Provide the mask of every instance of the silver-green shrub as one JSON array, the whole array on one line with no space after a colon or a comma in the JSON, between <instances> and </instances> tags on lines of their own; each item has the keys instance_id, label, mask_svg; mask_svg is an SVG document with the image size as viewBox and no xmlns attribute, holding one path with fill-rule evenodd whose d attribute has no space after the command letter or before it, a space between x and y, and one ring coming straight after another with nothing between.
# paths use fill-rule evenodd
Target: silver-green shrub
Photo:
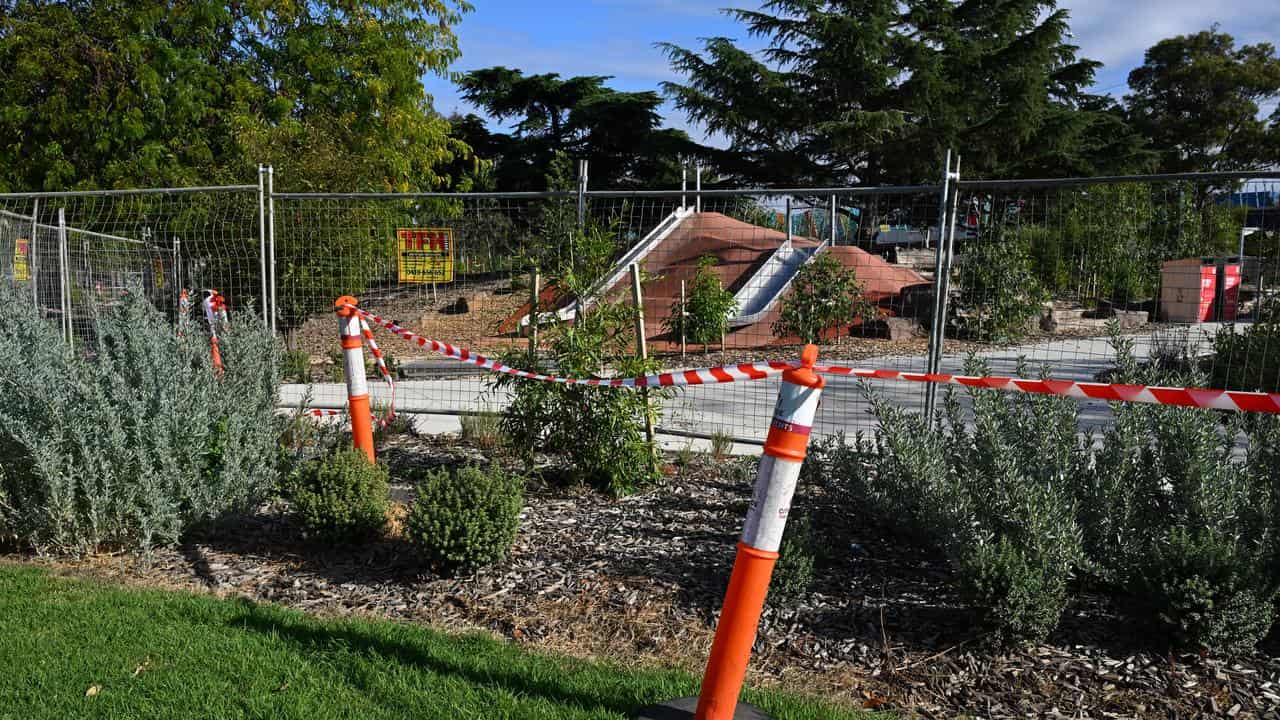
<instances>
[{"instance_id":1,"label":"silver-green shrub","mask_svg":"<svg viewBox=\"0 0 1280 720\"><path fill-rule=\"evenodd\" d=\"M1127 404L1114 406L1116 425L1102 436L1093 471L1080 486L1081 521L1086 533L1086 545L1101 578L1120 593L1139 619L1148 621L1184 647L1231 653L1247 651L1271 628L1280 581L1280 474L1275 448L1280 436L1280 420L1273 416L1251 416L1169 406ZM1116 382L1181 386L1203 386L1205 377L1195 371L1171 370L1156 363L1141 364L1133 357L1131 340L1116 335L1112 342L1117 357Z\"/></svg>"},{"instance_id":2,"label":"silver-green shrub","mask_svg":"<svg viewBox=\"0 0 1280 720\"><path fill-rule=\"evenodd\" d=\"M930 427L921 416L892 405L867 390L881 430L874 439L858 438L852 446L840 441L816 446L807 476L843 484L854 497L850 505L865 513L864 519L916 543L937 549L953 565L960 594L999 638L1010 641L1043 639L1055 626L1069 599L1069 583L1081 560L1081 542L1071 490L1072 476L1087 466L1087 455L1076 435L1073 403L1068 400L972 390L973 424L966 423L955 395L948 392L945 412L936 426ZM983 366L970 366L970 373L983 373Z\"/></svg>"},{"instance_id":3,"label":"silver-green shrub","mask_svg":"<svg viewBox=\"0 0 1280 720\"><path fill-rule=\"evenodd\" d=\"M1280 417L1141 404L1114 404L1115 423L1103 430L1080 434L1074 400L971 389L973 412L969 425L951 393L939 425L870 395L881 431L874 437L816 443L805 465L804 480L844 488L863 518L913 543L936 549L952 563L959 591L1003 638L1040 638L1052 630L1069 596L1073 574L1087 574L1137 623L1146 624L1178 646L1225 653L1247 652L1272 627L1280 584ZM1204 378L1179 360L1135 359L1130 339L1114 336L1115 382L1175 386L1203 386Z\"/></svg>"},{"instance_id":4,"label":"silver-green shrub","mask_svg":"<svg viewBox=\"0 0 1280 720\"><path fill-rule=\"evenodd\" d=\"M278 347L273 337L251 315L236 315L220 340L225 371L219 378L212 369L208 338L201 328L184 318L176 328L137 291L123 295L96 318L96 354L87 354L66 344L56 327L39 317L26 298L0 286L0 302L8 314L0 327L0 524L22 544L43 553L81 553L103 548L148 548L174 542L192 524L253 503L271 490L276 477L276 449L280 426L274 410L278 385Z\"/></svg>"}]
</instances>

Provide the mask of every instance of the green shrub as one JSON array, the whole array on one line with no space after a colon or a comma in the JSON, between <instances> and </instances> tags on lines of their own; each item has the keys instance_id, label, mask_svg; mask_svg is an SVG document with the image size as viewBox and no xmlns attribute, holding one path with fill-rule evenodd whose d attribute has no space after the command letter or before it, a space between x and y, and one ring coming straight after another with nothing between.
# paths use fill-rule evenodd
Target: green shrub
<instances>
[{"instance_id":1,"label":"green shrub","mask_svg":"<svg viewBox=\"0 0 1280 720\"><path fill-rule=\"evenodd\" d=\"M282 376L285 380L304 384L311 382L310 356L308 352L300 350L285 351L282 366Z\"/></svg>"},{"instance_id":2,"label":"green shrub","mask_svg":"<svg viewBox=\"0 0 1280 720\"><path fill-rule=\"evenodd\" d=\"M307 414L307 409L311 403L312 396L309 387L284 420L277 450L278 485L277 494L285 497L288 493L288 486L294 470L307 460L325 456L350 445L351 439L349 424L344 417L341 422L333 422Z\"/></svg>"},{"instance_id":3,"label":"green shrub","mask_svg":"<svg viewBox=\"0 0 1280 720\"><path fill-rule=\"evenodd\" d=\"M1260 639L1266 635L1274 620L1276 592L1276 573L1266 567L1266 563L1276 561L1273 553L1259 553L1248 539L1227 536L1215 528L1191 528L1175 524L1148 547L1150 554L1133 567L1127 581L1131 601L1136 605L1141 617L1169 632L1177 644L1188 648L1233 654L1250 652Z\"/></svg>"},{"instance_id":4,"label":"green shrub","mask_svg":"<svg viewBox=\"0 0 1280 720\"><path fill-rule=\"evenodd\" d=\"M503 444L503 438L501 424L501 414L494 412L477 412L475 413L464 413L459 417L461 428L461 436L463 440L469 442L479 448L487 450L497 448Z\"/></svg>"},{"instance_id":5,"label":"green shrub","mask_svg":"<svg viewBox=\"0 0 1280 720\"><path fill-rule=\"evenodd\" d=\"M818 342L823 332L831 328L852 322L860 317L864 320L875 318L875 307L867 300L853 270L846 267L828 253L822 253L801 268L796 275L787 294L783 299L780 315L773 328L777 335L796 336L806 343Z\"/></svg>"},{"instance_id":6,"label":"green shrub","mask_svg":"<svg viewBox=\"0 0 1280 720\"><path fill-rule=\"evenodd\" d=\"M175 542L193 524L257 503L275 488L277 441L285 419L277 417L279 349L275 340L251 312L236 313L220 336L225 372L218 378L211 367L208 339L199 326L183 317L178 330L134 288L94 320L96 355L90 358L68 346L55 326L37 316L28 299L15 297L7 286L0 286L0 300L9 314L0 325L0 378L4 398L0 405L0 522L21 544L47 553L82 553L105 547L144 549Z\"/></svg>"},{"instance_id":7,"label":"green shrub","mask_svg":"<svg viewBox=\"0 0 1280 720\"><path fill-rule=\"evenodd\" d=\"M808 593L813 584L817 543L810 517L806 514L794 513L795 516L788 520L779 550L779 557L775 565L769 588L769 598L771 602L787 602L796 600Z\"/></svg>"},{"instance_id":8,"label":"green shrub","mask_svg":"<svg viewBox=\"0 0 1280 720\"><path fill-rule=\"evenodd\" d=\"M646 416L656 417L669 390L651 389L646 392L529 381L502 374L491 377L492 388L510 391L510 401L500 424L510 446L520 452L530 467L538 450L563 456L566 461L569 479L622 495L654 482L659 478L656 450L644 434ZM554 323L545 330L549 352L558 374L571 377L616 376L628 377L657 371L657 361L638 358L634 355L636 307L598 298L571 323ZM586 297L614 264L617 224L602 226L593 222L581 229L572 227L572 207L555 200L547 202L541 224L545 240L533 265L551 269L548 280L579 297ZM568 158L561 152L553 163L547 184L554 188L567 181ZM513 351L501 359L510 365L536 371L543 370L525 351ZM570 241L564 254L564 240Z\"/></svg>"},{"instance_id":9,"label":"green shrub","mask_svg":"<svg viewBox=\"0 0 1280 720\"><path fill-rule=\"evenodd\" d=\"M1280 578L1280 497L1275 448L1280 436L1280 421L1273 417L1232 415L1224 425L1220 413L1190 408L1128 404L1115 406L1116 424L1102 435L1094 470L1079 490L1086 544L1099 577L1122 593L1137 619L1147 621L1185 647L1231 653L1249 650L1271 626ZM1117 356L1116 382L1185 386L1204 383L1199 374L1170 374L1157 367L1139 365L1132 355L1132 340L1116 336L1111 340ZM1242 431L1248 442L1245 462L1233 459L1235 444Z\"/></svg>"},{"instance_id":10,"label":"green shrub","mask_svg":"<svg viewBox=\"0 0 1280 720\"><path fill-rule=\"evenodd\" d=\"M957 397L948 392L939 427L931 430L921 416L893 406L868 391L881 431L874 440L859 438L851 446L843 442L819 444L805 475L826 482L844 482L853 496L850 505L865 513L864 520L941 551L954 567L962 596L1000 640L1042 640L1055 626L1069 598L1067 586L1081 557L1081 541L1067 482L1088 460L1075 434L1074 405L1069 400L974 389L970 391L974 410L972 431L962 418ZM968 373L983 373L985 368L971 364Z\"/></svg>"},{"instance_id":11,"label":"green shrub","mask_svg":"<svg viewBox=\"0 0 1280 720\"><path fill-rule=\"evenodd\" d=\"M448 573L467 572L505 559L513 545L523 504L523 478L492 465L487 470L468 465L453 475L443 468L428 472L418 484L416 496L406 520L406 535L435 570Z\"/></svg>"},{"instance_id":12,"label":"green shrub","mask_svg":"<svg viewBox=\"0 0 1280 720\"><path fill-rule=\"evenodd\" d=\"M1247 325L1241 331L1233 324L1222 327L1213 337L1213 356L1209 362L1211 387L1223 389L1280 392L1280 302L1269 299L1261 302L1255 322Z\"/></svg>"},{"instance_id":13,"label":"green shrub","mask_svg":"<svg viewBox=\"0 0 1280 720\"><path fill-rule=\"evenodd\" d=\"M646 391L548 383L499 374L491 378L493 388L510 390L510 402L500 424L511 446L523 454L527 465L532 465L535 450L560 455L566 460L569 479L619 495L630 493L656 482L660 476L656 450L645 434L646 416L658 418L662 399L671 395L670 389L650 388ZM632 305L599 300L571 323L556 323L547 329L548 349L560 375L580 378L605 376L630 377L657 372L658 361L635 356L635 309ZM573 268L562 270L559 282L580 294L611 267L612 232L594 229L579 237ZM545 371L522 350L514 350L502 359L505 364L540 372Z\"/></svg>"},{"instance_id":14,"label":"green shrub","mask_svg":"<svg viewBox=\"0 0 1280 720\"><path fill-rule=\"evenodd\" d=\"M705 347L709 344L720 341L728 329L728 318L736 311L738 306L733 294L723 287L719 278L711 270L717 263L715 256L705 256L699 260L696 273L687 291L683 302L678 298L672 305L669 317L664 321L668 332L677 337L683 337L687 342L701 344Z\"/></svg>"},{"instance_id":15,"label":"green shrub","mask_svg":"<svg viewBox=\"0 0 1280 720\"><path fill-rule=\"evenodd\" d=\"M1010 232L1005 233L993 232L967 245L959 262L958 294L949 317L961 336L983 341L1009 342L1024 338L1033 328L1033 321L1040 317L1046 295L1033 268L1033 261L1028 244L1029 237Z\"/></svg>"},{"instance_id":16,"label":"green shrub","mask_svg":"<svg viewBox=\"0 0 1280 720\"><path fill-rule=\"evenodd\" d=\"M289 484L289 498L293 512L308 534L330 542L360 541L376 536L386 526L389 485L386 465L371 463L362 451L348 448L328 456L306 462L297 469Z\"/></svg>"}]
</instances>

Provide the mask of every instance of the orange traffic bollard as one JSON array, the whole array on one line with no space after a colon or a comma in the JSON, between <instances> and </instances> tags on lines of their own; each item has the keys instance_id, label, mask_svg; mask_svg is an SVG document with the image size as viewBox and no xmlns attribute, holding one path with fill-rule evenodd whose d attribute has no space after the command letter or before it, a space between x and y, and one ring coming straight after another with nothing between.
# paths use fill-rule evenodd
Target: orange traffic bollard
<instances>
[{"instance_id":1,"label":"orange traffic bollard","mask_svg":"<svg viewBox=\"0 0 1280 720\"><path fill-rule=\"evenodd\" d=\"M202 307L210 329L210 337L212 361L216 373L220 375L224 371L219 347L218 332L219 325L226 323L226 299L215 289L205 290L206 295L202 302Z\"/></svg>"},{"instance_id":2,"label":"orange traffic bollard","mask_svg":"<svg viewBox=\"0 0 1280 720\"><path fill-rule=\"evenodd\" d=\"M361 323L359 315L350 306L358 305L357 298L350 296L341 296L335 302L335 311L338 317L339 333L348 393L348 412L351 422L354 447L364 452L371 462L375 461L370 400L365 374Z\"/></svg>"},{"instance_id":3,"label":"orange traffic bollard","mask_svg":"<svg viewBox=\"0 0 1280 720\"><path fill-rule=\"evenodd\" d=\"M785 371L759 467L757 481L745 523L699 696L681 699L643 709L637 713L637 718L695 718L699 720L742 720L768 717L757 708L738 701L781 540L825 380L812 370L817 358L817 346L807 344L802 353L800 366Z\"/></svg>"}]
</instances>

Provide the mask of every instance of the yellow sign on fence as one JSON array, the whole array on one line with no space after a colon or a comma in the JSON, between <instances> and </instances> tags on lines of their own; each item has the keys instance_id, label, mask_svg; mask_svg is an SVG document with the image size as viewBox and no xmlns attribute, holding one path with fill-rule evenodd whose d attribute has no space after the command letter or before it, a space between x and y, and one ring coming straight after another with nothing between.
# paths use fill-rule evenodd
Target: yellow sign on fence
<instances>
[{"instance_id":1,"label":"yellow sign on fence","mask_svg":"<svg viewBox=\"0 0 1280 720\"><path fill-rule=\"evenodd\" d=\"M450 228L403 229L396 230L398 255L399 281L403 283L445 283L452 282L454 278L453 232Z\"/></svg>"},{"instance_id":2,"label":"yellow sign on fence","mask_svg":"<svg viewBox=\"0 0 1280 720\"><path fill-rule=\"evenodd\" d=\"M18 238L16 241L13 259L14 281L30 281L29 249L30 245L28 238Z\"/></svg>"}]
</instances>

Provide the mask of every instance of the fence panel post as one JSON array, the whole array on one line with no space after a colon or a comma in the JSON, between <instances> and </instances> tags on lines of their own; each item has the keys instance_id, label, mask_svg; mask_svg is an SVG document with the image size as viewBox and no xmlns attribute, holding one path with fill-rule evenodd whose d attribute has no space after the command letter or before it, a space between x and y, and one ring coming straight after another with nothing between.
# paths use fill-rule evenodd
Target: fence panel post
<instances>
[{"instance_id":1,"label":"fence panel post","mask_svg":"<svg viewBox=\"0 0 1280 720\"><path fill-rule=\"evenodd\" d=\"M32 290L33 306L38 313L40 309L39 294L39 271L37 246L38 234L39 198L33 199L31 232L28 254L28 260L32 282Z\"/></svg>"},{"instance_id":2,"label":"fence panel post","mask_svg":"<svg viewBox=\"0 0 1280 720\"><path fill-rule=\"evenodd\" d=\"M680 306L681 316L679 322L680 330L681 363L686 362L686 353L687 349L686 342L686 321L687 313L685 280L680 280Z\"/></svg>"},{"instance_id":3,"label":"fence panel post","mask_svg":"<svg viewBox=\"0 0 1280 720\"><path fill-rule=\"evenodd\" d=\"M953 199L951 181L953 177L952 170L952 151L947 149L940 197L938 242L936 247L931 322L926 360L926 373L937 373L940 364L945 326L945 294L948 290L944 277L949 270L947 239L949 234L948 219L954 224ZM932 423L936 408L936 385L930 382L925 389L925 414L927 422Z\"/></svg>"},{"instance_id":4,"label":"fence panel post","mask_svg":"<svg viewBox=\"0 0 1280 720\"><path fill-rule=\"evenodd\" d=\"M588 186L588 161L582 158L578 163L577 193L576 200L576 233L585 233L586 199L586 194ZM576 238L570 237L570 266L576 268L575 246Z\"/></svg>"},{"instance_id":5,"label":"fence panel post","mask_svg":"<svg viewBox=\"0 0 1280 720\"><path fill-rule=\"evenodd\" d=\"M64 339L70 344L72 340L71 307L71 300L69 266L69 251L68 247L65 214L65 208L58 208L58 237L60 298Z\"/></svg>"},{"instance_id":6,"label":"fence panel post","mask_svg":"<svg viewBox=\"0 0 1280 720\"><path fill-rule=\"evenodd\" d=\"M257 184L258 198L258 225L260 246L259 250L260 272L260 299L262 306L262 316L265 327L270 327L269 312L266 243L264 183L265 179L265 167L259 163Z\"/></svg>"},{"instance_id":7,"label":"fence panel post","mask_svg":"<svg viewBox=\"0 0 1280 720\"><path fill-rule=\"evenodd\" d=\"M687 207L687 199L686 195L687 191L687 175L688 173L687 162L685 158L681 157L679 160L681 168L681 184L680 209L683 210Z\"/></svg>"},{"instance_id":8,"label":"fence panel post","mask_svg":"<svg viewBox=\"0 0 1280 720\"><path fill-rule=\"evenodd\" d=\"M270 328L274 336L277 328L276 263L274 221L275 217L274 210L274 166L267 165L267 239L269 251L268 264L270 309L269 307L270 323Z\"/></svg>"},{"instance_id":9,"label":"fence panel post","mask_svg":"<svg viewBox=\"0 0 1280 720\"><path fill-rule=\"evenodd\" d=\"M829 233L831 246L836 246L837 242L836 222L837 220L837 196L833 194L830 199L830 231Z\"/></svg>"},{"instance_id":10,"label":"fence panel post","mask_svg":"<svg viewBox=\"0 0 1280 720\"><path fill-rule=\"evenodd\" d=\"M529 353L531 362L536 361L538 348L539 320L540 294L540 284L541 280L539 271L535 268L530 272L531 279L529 325Z\"/></svg>"},{"instance_id":11,"label":"fence panel post","mask_svg":"<svg viewBox=\"0 0 1280 720\"><path fill-rule=\"evenodd\" d=\"M702 164L700 159L695 163L695 212L701 213L702 209L702 197L701 193L702 187Z\"/></svg>"},{"instance_id":12,"label":"fence panel post","mask_svg":"<svg viewBox=\"0 0 1280 720\"><path fill-rule=\"evenodd\" d=\"M810 343L802 352L800 365L784 372L758 471L758 477L741 536L699 697L684 698L640 710L636 716L643 720L686 716L696 703L695 720L727 720L766 717L761 711L746 704L740 708L738 701L772 573L776 561L792 499L803 462L825 380L813 371L819 349Z\"/></svg>"},{"instance_id":13,"label":"fence panel post","mask_svg":"<svg viewBox=\"0 0 1280 720\"><path fill-rule=\"evenodd\" d=\"M952 175L951 196L946 238L946 251L944 255L944 265L942 279L942 291L940 297L940 315L941 319L937 350L935 354L935 366L933 372L940 372L943 347L945 336L945 324L948 312L949 300L950 279L955 257L954 251L955 225L957 221L957 212L960 201L960 158L957 154Z\"/></svg>"},{"instance_id":14,"label":"fence panel post","mask_svg":"<svg viewBox=\"0 0 1280 720\"><path fill-rule=\"evenodd\" d=\"M182 298L185 291L181 270L181 240L175 237L172 241L173 285L173 289L175 300L175 326L180 324L183 312L182 307Z\"/></svg>"}]
</instances>

